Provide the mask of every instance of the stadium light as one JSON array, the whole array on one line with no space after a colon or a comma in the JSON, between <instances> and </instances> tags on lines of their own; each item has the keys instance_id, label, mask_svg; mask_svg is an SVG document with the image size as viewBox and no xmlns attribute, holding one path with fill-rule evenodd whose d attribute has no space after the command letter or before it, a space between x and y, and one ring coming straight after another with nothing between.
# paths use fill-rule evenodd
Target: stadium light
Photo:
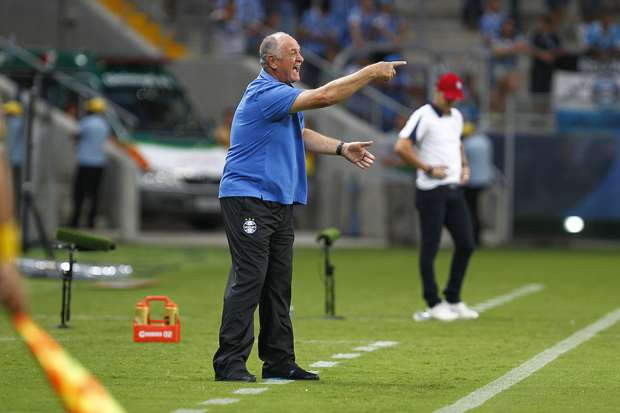
<instances>
[{"instance_id":1,"label":"stadium light","mask_svg":"<svg viewBox=\"0 0 620 413\"><path fill-rule=\"evenodd\" d=\"M575 234L581 233L585 226L584 220L580 217L576 216L568 216L564 221L564 228L568 233Z\"/></svg>"}]
</instances>

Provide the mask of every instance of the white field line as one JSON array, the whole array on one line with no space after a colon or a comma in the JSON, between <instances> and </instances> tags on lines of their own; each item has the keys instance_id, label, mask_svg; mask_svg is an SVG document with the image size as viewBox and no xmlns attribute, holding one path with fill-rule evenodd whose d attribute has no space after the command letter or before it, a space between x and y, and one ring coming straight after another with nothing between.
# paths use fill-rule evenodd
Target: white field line
<instances>
[{"instance_id":1,"label":"white field line","mask_svg":"<svg viewBox=\"0 0 620 413\"><path fill-rule=\"evenodd\" d=\"M358 353L339 353L332 355L331 358L336 359L353 359L358 357L362 354Z\"/></svg>"},{"instance_id":2,"label":"white field line","mask_svg":"<svg viewBox=\"0 0 620 413\"><path fill-rule=\"evenodd\" d=\"M19 339L15 337L0 337L0 342L3 341L16 341Z\"/></svg>"},{"instance_id":3,"label":"white field line","mask_svg":"<svg viewBox=\"0 0 620 413\"><path fill-rule=\"evenodd\" d=\"M379 348L386 348L395 346L399 343L398 342L392 341L378 341L370 344L373 346Z\"/></svg>"},{"instance_id":4,"label":"white field line","mask_svg":"<svg viewBox=\"0 0 620 413\"><path fill-rule=\"evenodd\" d=\"M367 340L296 340L296 343L311 344L362 344L367 342Z\"/></svg>"},{"instance_id":5,"label":"white field line","mask_svg":"<svg viewBox=\"0 0 620 413\"><path fill-rule=\"evenodd\" d=\"M178 409L172 412L173 413L204 413L208 410L204 409Z\"/></svg>"},{"instance_id":6,"label":"white field line","mask_svg":"<svg viewBox=\"0 0 620 413\"><path fill-rule=\"evenodd\" d=\"M528 284L513 291L507 294L495 297L471 307L479 313L502 305L515 300L516 299L526 295L541 291L545 288L543 284Z\"/></svg>"},{"instance_id":7,"label":"white field line","mask_svg":"<svg viewBox=\"0 0 620 413\"><path fill-rule=\"evenodd\" d=\"M198 404L205 405L225 405L237 403L241 400L237 398L216 398L214 399L210 399L200 403Z\"/></svg>"},{"instance_id":8,"label":"white field line","mask_svg":"<svg viewBox=\"0 0 620 413\"><path fill-rule=\"evenodd\" d=\"M561 355L571 350L594 337L598 333L610 327L620 320L620 307L583 329L578 331L567 338L550 347L494 381L478 389L451 405L439 409L434 413L456 413L465 412L471 409L478 407L496 395L525 379L551 362Z\"/></svg>"},{"instance_id":9,"label":"white field line","mask_svg":"<svg viewBox=\"0 0 620 413\"><path fill-rule=\"evenodd\" d=\"M398 344L397 342L391 341L377 341L365 346L362 346L354 348L353 351L372 352L381 348L385 348L394 346Z\"/></svg>"},{"instance_id":10,"label":"white field line","mask_svg":"<svg viewBox=\"0 0 620 413\"><path fill-rule=\"evenodd\" d=\"M292 383L294 382L294 380L280 379L264 379L266 380L262 380L261 384L274 385L282 385Z\"/></svg>"},{"instance_id":11,"label":"white field line","mask_svg":"<svg viewBox=\"0 0 620 413\"><path fill-rule=\"evenodd\" d=\"M310 365L311 368L330 368L335 366L339 364L339 362L331 361L318 361L311 364Z\"/></svg>"},{"instance_id":12,"label":"white field line","mask_svg":"<svg viewBox=\"0 0 620 413\"><path fill-rule=\"evenodd\" d=\"M398 342L392 341L377 341L372 342L368 345L363 347L359 347L355 349L364 348L358 351L370 352L383 348L392 347L398 345ZM222 398L218 399L211 399L198 403L201 405L223 405L237 403L241 399L233 398ZM262 393L268 390L267 388L257 388L250 387L246 388L240 388L231 393L238 395L254 395ZM293 383L295 380L277 379L265 379L260 383L264 385L283 385ZM318 361L311 364L310 367L317 368L327 368L336 366L341 363L337 361ZM362 354L356 353L338 353L331 356L332 358L341 359L350 359L359 357ZM202 410L178 409L171 413L200 413L205 412ZM368 341L346 341L357 343ZM320 373L317 371L310 371L314 373Z\"/></svg>"},{"instance_id":13,"label":"white field line","mask_svg":"<svg viewBox=\"0 0 620 413\"><path fill-rule=\"evenodd\" d=\"M262 393L268 390L268 388L264 387L260 388L241 388L234 391L233 390L233 394L244 395L254 395Z\"/></svg>"}]
</instances>

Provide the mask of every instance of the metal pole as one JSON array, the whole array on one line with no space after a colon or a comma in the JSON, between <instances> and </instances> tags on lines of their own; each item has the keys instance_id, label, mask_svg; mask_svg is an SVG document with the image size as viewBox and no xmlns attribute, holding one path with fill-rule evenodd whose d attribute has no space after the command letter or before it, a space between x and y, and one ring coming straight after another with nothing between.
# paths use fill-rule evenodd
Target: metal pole
<instances>
[{"instance_id":1,"label":"metal pole","mask_svg":"<svg viewBox=\"0 0 620 413\"><path fill-rule=\"evenodd\" d=\"M28 213L32 199L33 188L32 187L32 165L33 143L33 136L34 120L36 113L36 102L38 94L40 90L41 82L41 74L36 71L33 81L33 85L29 94L29 99L28 112L26 126L26 141L25 156L22 174L22 198L20 216L22 232L22 251L28 251L29 247L29 222Z\"/></svg>"},{"instance_id":2,"label":"metal pole","mask_svg":"<svg viewBox=\"0 0 620 413\"><path fill-rule=\"evenodd\" d=\"M57 37L56 41L57 49L61 50L65 48L65 27L66 23L65 19L66 11L66 0L58 0L57 9Z\"/></svg>"},{"instance_id":3,"label":"metal pole","mask_svg":"<svg viewBox=\"0 0 620 413\"><path fill-rule=\"evenodd\" d=\"M73 274L74 260L74 256L76 249L72 244L67 246L69 253L69 269L66 271L61 268L62 284L62 291L61 310L60 314L61 320L60 324L57 328L68 328L67 322L70 321L71 290Z\"/></svg>"},{"instance_id":4,"label":"metal pole","mask_svg":"<svg viewBox=\"0 0 620 413\"><path fill-rule=\"evenodd\" d=\"M508 95L506 104L505 121L504 173L506 181L505 190L505 208L506 214L505 241L510 242L513 237L514 205L515 159L516 135L516 121L517 111L516 98Z\"/></svg>"},{"instance_id":5,"label":"metal pole","mask_svg":"<svg viewBox=\"0 0 620 413\"><path fill-rule=\"evenodd\" d=\"M333 288L333 267L331 264L329 254L329 241L325 239L324 244L324 259L325 281L325 307L326 317L334 317Z\"/></svg>"}]
</instances>

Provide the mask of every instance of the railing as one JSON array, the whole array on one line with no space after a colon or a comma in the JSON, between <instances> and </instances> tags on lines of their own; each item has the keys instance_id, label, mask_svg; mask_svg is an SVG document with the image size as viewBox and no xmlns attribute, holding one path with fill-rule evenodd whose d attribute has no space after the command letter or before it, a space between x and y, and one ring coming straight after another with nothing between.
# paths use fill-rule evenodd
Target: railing
<instances>
[{"instance_id":1,"label":"railing","mask_svg":"<svg viewBox=\"0 0 620 413\"><path fill-rule=\"evenodd\" d=\"M370 114L370 119L367 119L371 124L379 129L383 121L383 116L382 109L386 108L407 118L411 113L411 109L386 95L376 88L372 86L367 86L357 93L369 99L371 103ZM303 51L304 59L321 70L321 84L335 79L344 75L344 70L329 62L318 55L308 50Z\"/></svg>"},{"instance_id":2,"label":"railing","mask_svg":"<svg viewBox=\"0 0 620 413\"><path fill-rule=\"evenodd\" d=\"M479 111L482 116L481 120L486 126L486 115L489 110L489 98L490 94L488 68L488 52L481 48L467 51L446 49L440 50L431 49L416 43L410 43L402 46L399 50L404 60L409 60L410 64L399 70L408 70L413 67L426 66L427 80L426 84L427 98L431 98L433 94L436 80L440 73L450 70L462 73L469 70L475 77L475 89L479 96ZM333 72L342 73L346 65L352 58L361 54L368 55L391 52L395 50L394 46L378 43L369 43L365 48L359 49L352 46L342 50L335 58L333 64ZM416 66L414 62L419 62Z\"/></svg>"}]
</instances>

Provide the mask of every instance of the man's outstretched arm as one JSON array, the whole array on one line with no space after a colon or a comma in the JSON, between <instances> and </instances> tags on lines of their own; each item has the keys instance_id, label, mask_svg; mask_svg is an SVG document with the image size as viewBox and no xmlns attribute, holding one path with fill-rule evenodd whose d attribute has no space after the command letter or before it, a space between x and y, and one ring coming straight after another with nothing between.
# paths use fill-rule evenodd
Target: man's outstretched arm
<instances>
[{"instance_id":1,"label":"man's outstretched arm","mask_svg":"<svg viewBox=\"0 0 620 413\"><path fill-rule=\"evenodd\" d=\"M393 62L380 62L369 65L351 74L332 81L316 89L306 90L299 94L291 108L291 113L330 106L345 100L370 82L377 79L388 81L392 79L396 73L396 67L406 65L406 61L397 61Z\"/></svg>"}]
</instances>

